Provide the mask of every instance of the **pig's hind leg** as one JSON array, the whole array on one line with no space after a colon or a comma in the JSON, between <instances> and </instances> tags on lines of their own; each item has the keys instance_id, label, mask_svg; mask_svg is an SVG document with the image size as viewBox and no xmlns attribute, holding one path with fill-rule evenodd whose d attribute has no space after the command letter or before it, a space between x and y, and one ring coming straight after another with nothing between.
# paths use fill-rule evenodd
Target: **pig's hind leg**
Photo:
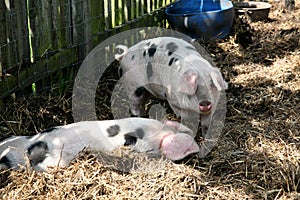
<instances>
[{"instance_id":1,"label":"pig's hind leg","mask_svg":"<svg viewBox=\"0 0 300 200\"><path fill-rule=\"evenodd\" d=\"M129 100L130 108L132 116L139 117L145 116L146 115L145 110L145 102L149 99L150 95L148 91L142 86L138 88L134 91L134 93L130 96Z\"/></svg>"}]
</instances>

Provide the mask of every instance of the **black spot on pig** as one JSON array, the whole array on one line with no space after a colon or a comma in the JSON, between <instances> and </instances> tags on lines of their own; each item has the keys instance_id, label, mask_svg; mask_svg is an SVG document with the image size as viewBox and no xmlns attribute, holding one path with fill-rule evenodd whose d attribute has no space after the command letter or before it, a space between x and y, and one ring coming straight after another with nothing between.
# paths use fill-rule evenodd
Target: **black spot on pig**
<instances>
[{"instance_id":1,"label":"black spot on pig","mask_svg":"<svg viewBox=\"0 0 300 200\"><path fill-rule=\"evenodd\" d=\"M125 141L124 146L127 146L136 144L137 140L137 137L133 136L132 137L132 133L127 133L129 134L125 134L124 137Z\"/></svg>"},{"instance_id":2,"label":"black spot on pig","mask_svg":"<svg viewBox=\"0 0 300 200\"><path fill-rule=\"evenodd\" d=\"M132 55L131 60L134 60L135 56L136 55Z\"/></svg>"},{"instance_id":3,"label":"black spot on pig","mask_svg":"<svg viewBox=\"0 0 300 200\"><path fill-rule=\"evenodd\" d=\"M141 97L144 93L145 89L142 85L141 87L137 88L134 93L136 95L134 96Z\"/></svg>"},{"instance_id":4,"label":"black spot on pig","mask_svg":"<svg viewBox=\"0 0 300 200\"><path fill-rule=\"evenodd\" d=\"M1 165L8 169L12 167L11 165L11 161L9 160L7 156L3 156L0 160L0 165Z\"/></svg>"},{"instance_id":5,"label":"black spot on pig","mask_svg":"<svg viewBox=\"0 0 300 200\"><path fill-rule=\"evenodd\" d=\"M144 45L149 46L150 44L150 42L148 42Z\"/></svg>"},{"instance_id":6,"label":"black spot on pig","mask_svg":"<svg viewBox=\"0 0 300 200\"><path fill-rule=\"evenodd\" d=\"M157 45L153 44L152 44L148 50L149 57L153 57L157 49Z\"/></svg>"},{"instance_id":7,"label":"black spot on pig","mask_svg":"<svg viewBox=\"0 0 300 200\"><path fill-rule=\"evenodd\" d=\"M171 58L168 65L170 66L174 63L172 62L175 62L179 59L175 58Z\"/></svg>"},{"instance_id":8,"label":"black spot on pig","mask_svg":"<svg viewBox=\"0 0 300 200\"><path fill-rule=\"evenodd\" d=\"M143 138L145 134L144 130L142 128L138 128L136 131L136 134L137 138L142 139L143 139Z\"/></svg>"},{"instance_id":9,"label":"black spot on pig","mask_svg":"<svg viewBox=\"0 0 300 200\"><path fill-rule=\"evenodd\" d=\"M45 142L41 141L38 141L30 146L27 150L27 152L29 156L30 161L32 165L36 165L41 162L44 161L49 150L48 146Z\"/></svg>"},{"instance_id":10,"label":"black spot on pig","mask_svg":"<svg viewBox=\"0 0 300 200\"><path fill-rule=\"evenodd\" d=\"M118 125L114 125L110 126L107 130L108 134L108 137L113 137L117 135L118 133L119 135L120 130L120 126Z\"/></svg>"},{"instance_id":11,"label":"black spot on pig","mask_svg":"<svg viewBox=\"0 0 300 200\"><path fill-rule=\"evenodd\" d=\"M39 133L43 134L46 133L51 132L56 129L58 128L56 127L53 127L49 128L45 130L44 130L41 132Z\"/></svg>"},{"instance_id":12,"label":"black spot on pig","mask_svg":"<svg viewBox=\"0 0 300 200\"><path fill-rule=\"evenodd\" d=\"M143 57L145 57L147 53L147 51L146 49L143 53Z\"/></svg>"},{"instance_id":13,"label":"black spot on pig","mask_svg":"<svg viewBox=\"0 0 300 200\"><path fill-rule=\"evenodd\" d=\"M178 46L173 42L168 43L166 46L167 51L168 49L168 56L172 55L178 48Z\"/></svg>"},{"instance_id":14,"label":"black spot on pig","mask_svg":"<svg viewBox=\"0 0 300 200\"><path fill-rule=\"evenodd\" d=\"M153 73L153 71L152 64L149 62L148 61L147 68L147 75L148 79L152 77Z\"/></svg>"},{"instance_id":15,"label":"black spot on pig","mask_svg":"<svg viewBox=\"0 0 300 200\"><path fill-rule=\"evenodd\" d=\"M130 145L134 145L137 141L137 139L143 139L145 135L145 133L143 129L141 128L136 129L134 132L130 132L124 135L125 139L125 144L123 145L127 146Z\"/></svg>"}]
</instances>

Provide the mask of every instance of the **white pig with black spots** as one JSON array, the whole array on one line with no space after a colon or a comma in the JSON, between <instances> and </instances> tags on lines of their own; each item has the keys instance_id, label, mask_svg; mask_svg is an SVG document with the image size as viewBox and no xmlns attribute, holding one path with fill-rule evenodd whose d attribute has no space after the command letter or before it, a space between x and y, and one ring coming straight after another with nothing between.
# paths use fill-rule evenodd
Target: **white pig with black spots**
<instances>
[{"instance_id":1,"label":"white pig with black spots","mask_svg":"<svg viewBox=\"0 0 300 200\"><path fill-rule=\"evenodd\" d=\"M194 46L185 40L172 37L158 37L152 39L144 40L129 48L123 45L117 45L115 49L120 49L124 52L115 55L116 60L120 61L123 73L122 82L128 94L131 113L135 116L143 116L145 109L145 103L149 96L151 95L161 99L167 100L169 104L175 113L182 118L188 118L193 113L200 117L201 124L204 135L211 122L213 114L221 92L224 92L227 88L227 84L224 80L219 69L213 66L205 59L201 56Z\"/></svg>"},{"instance_id":2,"label":"white pig with black spots","mask_svg":"<svg viewBox=\"0 0 300 200\"><path fill-rule=\"evenodd\" d=\"M45 170L50 166L67 166L78 154L82 150L86 147L106 151L111 151L124 145L129 147L138 152L144 152L148 155L158 157L163 156L173 161L182 159L188 155L199 151L199 147L192 137L193 133L190 129L179 123L174 121L166 121L163 123L153 119L137 118L123 118L125 119L96 121L84 121L62 126L53 127L34 136L21 136L9 138L0 143L0 169L13 168L18 168L18 166L28 163L36 170Z\"/></svg>"}]
</instances>

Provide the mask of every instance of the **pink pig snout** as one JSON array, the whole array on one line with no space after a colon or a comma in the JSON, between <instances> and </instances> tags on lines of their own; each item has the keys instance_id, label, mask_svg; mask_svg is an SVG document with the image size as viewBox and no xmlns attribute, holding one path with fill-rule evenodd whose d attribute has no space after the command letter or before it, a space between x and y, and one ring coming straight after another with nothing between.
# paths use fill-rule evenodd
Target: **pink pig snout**
<instances>
[{"instance_id":1,"label":"pink pig snout","mask_svg":"<svg viewBox=\"0 0 300 200\"><path fill-rule=\"evenodd\" d=\"M199 104L199 109L202 114L207 114L211 111L212 107L212 103L210 101L204 100L206 101L201 101Z\"/></svg>"},{"instance_id":2,"label":"pink pig snout","mask_svg":"<svg viewBox=\"0 0 300 200\"><path fill-rule=\"evenodd\" d=\"M183 133L178 133L176 134L168 134L163 137L161 142L160 147L164 155L169 159L174 161L184 159L187 155L199 152L199 147L197 143L195 142L194 138L187 134Z\"/></svg>"}]
</instances>

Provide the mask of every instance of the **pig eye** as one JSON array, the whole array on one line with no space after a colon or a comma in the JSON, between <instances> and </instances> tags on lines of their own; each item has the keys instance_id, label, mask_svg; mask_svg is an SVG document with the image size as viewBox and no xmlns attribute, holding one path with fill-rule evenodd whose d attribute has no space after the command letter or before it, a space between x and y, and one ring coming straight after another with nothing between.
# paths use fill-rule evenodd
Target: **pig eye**
<instances>
[{"instance_id":1,"label":"pig eye","mask_svg":"<svg viewBox=\"0 0 300 200\"><path fill-rule=\"evenodd\" d=\"M210 88L211 89L215 89L213 90L217 89L217 88L213 81L211 79Z\"/></svg>"},{"instance_id":2,"label":"pig eye","mask_svg":"<svg viewBox=\"0 0 300 200\"><path fill-rule=\"evenodd\" d=\"M189 100L193 98L192 97L195 95L187 95L187 96Z\"/></svg>"},{"instance_id":3,"label":"pig eye","mask_svg":"<svg viewBox=\"0 0 300 200\"><path fill-rule=\"evenodd\" d=\"M199 95L198 90L199 87L197 87L195 93L196 94L190 94L192 95L189 94L187 95L188 99L192 99L195 95L198 99L199 98L198 93Z\"/></svg>"},{"instance_id":4,"label":"pig eye","mask_svg":"<svg viewBox=\"0 0 300 200\"><path fill-rule=\"evenodd\" d=\"M150 153L154 151L154 149L150 149L146 150L146 153Z\"/></svg>"}]
</instances>

